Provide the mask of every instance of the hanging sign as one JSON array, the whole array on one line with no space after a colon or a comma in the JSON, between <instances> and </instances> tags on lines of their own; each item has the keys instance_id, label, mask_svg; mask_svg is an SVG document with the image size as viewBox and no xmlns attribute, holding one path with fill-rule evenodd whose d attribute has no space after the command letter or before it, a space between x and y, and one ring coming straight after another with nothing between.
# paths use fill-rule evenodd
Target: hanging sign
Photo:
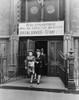
<instances>
[{"instance_id":1,"label":"hanging sign","mask_svg":"<svg viewBox=\"0 0 79 100\"><path fill-rule=\"evenodd\" d=\"M64 35L64 21L55 21L53 22L35 22L29 23L31 22L27 23L19 23L19 36L51 36L60 35Z\"/></svg>"}]
</instances>

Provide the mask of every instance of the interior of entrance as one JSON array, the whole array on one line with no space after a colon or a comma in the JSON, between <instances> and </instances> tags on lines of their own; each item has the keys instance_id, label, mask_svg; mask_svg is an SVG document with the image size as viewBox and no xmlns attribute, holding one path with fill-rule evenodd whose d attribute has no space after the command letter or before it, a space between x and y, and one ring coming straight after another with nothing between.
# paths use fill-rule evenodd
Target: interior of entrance
<instances>
[{"instance_id":1,"label":"interior of entrance","mask_svg":"<svg viewBox=\"0 0 79 100\"><path fill-rule=\"evenodd\" d=\"M46 56L46 62L48 62L47 59L47 49L48 51L47 46L47 41L35 41L35 52L37 48L38 49L44 48L42 49L44 49L44 53ZM43 70L43 75L47 75L47 63L45 67Z\"/></svg>"}]
</instances>

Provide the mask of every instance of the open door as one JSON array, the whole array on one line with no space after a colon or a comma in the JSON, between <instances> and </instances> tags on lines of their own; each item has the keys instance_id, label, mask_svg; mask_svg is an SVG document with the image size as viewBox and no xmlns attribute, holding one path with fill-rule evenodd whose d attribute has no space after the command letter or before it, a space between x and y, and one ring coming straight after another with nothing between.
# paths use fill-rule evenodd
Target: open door
<instances>
[{"instance_id":1,"label":"open door","mask_svg":"<svg viewBox=\"0 0 79 100\"><path fill-rule=\"evenodd\" d=\"M20 38L19 47L18 60L18 74L21 75L25 75L25 62L24 62L28 53L29 49L35 50L33 49L35 49L35 45L34 41L27 39L29 40L21 40Z\"/></svg>"},{"instance_id":2,"label":"open door","mask_svg":"<svg viewBox=\"0 0 79 100\"><path fill-rule=\"evenodd\" d=\"M60 57L59 56L59 52L63 50L63 46L62 41L49 41L48 44L49 47L47 48L49 49L48 52L48 56L49 70L48 69L49 73L48 71L49 75L53 76L57 76L58 71L57 68L59 65L59 61Z\"/></svg>"},{"instance_id":3,"label":"open door","mask_svg":"<svg viewBox=\"0 0 79 100\"><path fill-rule=\"evenodd\" d=\"M24 75L25 75L25 63L24 61L26 58L27 51L26 53L27 49L27 41L25 40L21 40L20 38L19 44L18 57L18 75L21 75L19 76Z\"/></svg>"},{"instance_id":4,"label":"open door","mask_svg":"<svg viewBox=\"0 0 79 100\"><path fill-rule=\"evenodd\" d=\"M34 51L35 51L35 41L33 40L28 39L27 42L27 55L30 48L31 49Z\"/></svg>"}]
</instances>

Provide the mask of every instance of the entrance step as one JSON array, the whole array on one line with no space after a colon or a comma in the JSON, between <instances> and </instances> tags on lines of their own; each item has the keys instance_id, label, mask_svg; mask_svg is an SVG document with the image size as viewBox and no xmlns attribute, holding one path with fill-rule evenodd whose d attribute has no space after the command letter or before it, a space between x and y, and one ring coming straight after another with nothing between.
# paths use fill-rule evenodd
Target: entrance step
<instances>
[{"instance_id":1,"label":"entrance step","mask_svg":"<svg viewBox=\"0 0 79 100\"><path fill-rule=\"evenodd\" d=\"M58 90L62 92L68 89L65 88L65 86L59 77L53 77L43 76L41 79L41 81L39 85L37 85L36 81L32 82L34 83L32 84L29 83L30 79L27 78L25 79L15 81L6 83L1 85L0 87L4 88L15 89L28 90L34 90L47 91L52 91L57 90L58 92Z\"/></svg>"}]
</instances>

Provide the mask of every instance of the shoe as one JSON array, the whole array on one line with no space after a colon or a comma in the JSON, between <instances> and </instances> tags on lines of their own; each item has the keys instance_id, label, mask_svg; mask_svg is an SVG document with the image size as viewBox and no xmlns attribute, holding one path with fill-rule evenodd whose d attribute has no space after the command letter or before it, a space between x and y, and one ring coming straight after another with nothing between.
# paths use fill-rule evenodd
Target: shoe
<instances>
[{"instance_id":1,"label":"shoe","mask_svg":"<svg viewBox=\"0 0 79 100\"><path fill-rule=\"evenodd\" d=\"M34 83L30 81L30 84Z\"/></svg>"},{"instance_id":2,"label":"shoe","mask_svg":"<svg viewBox=\"0 0 79 100\"><path fill-rule=\"evenodd\" d=\"M33 79L36 80L36 78Z\"/></svg>"},{"instance_id":3,"label":"shoe","mask_svg":"<svg viewBox=\"0 0 79 100\"><path fill-rule=\"evenodd\" d=\"M41 82L37 82L38 86L40 83Z\"/></svg>"},{"instance_id":4,"label":"shoe","mask_svg":"<svg viewBox=\"0 0 79 100\"><path fill-rule=\"evenodd\" d=\"M38 85L40 84L38 83L37 83Z\"/></svg>"}]
</instances>

